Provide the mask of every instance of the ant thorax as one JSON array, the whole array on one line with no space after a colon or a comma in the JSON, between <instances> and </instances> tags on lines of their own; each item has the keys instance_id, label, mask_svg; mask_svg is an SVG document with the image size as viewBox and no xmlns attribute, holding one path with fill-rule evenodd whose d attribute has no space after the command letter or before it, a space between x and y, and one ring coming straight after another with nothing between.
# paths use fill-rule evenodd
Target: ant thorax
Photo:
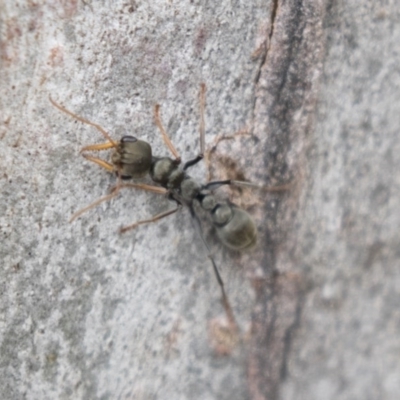
<instances>
[{"instance_id":1,"label":"ant thorax","mask_svg":"<svg viewBox=\"0 0 400 400\"><path fill-rule=\"evenodd\" d=\"M200 192L201 190L201 185L188 175L179 164L177 161L168 157L162 158L153 157L152 165L150 171L151 180L172 191L174 198L187 204L191 204Z\"/></svg>"},{"instance_id":2,"label":"ant thorax","mask_svg":"<svg viewBox=\"0 0 400 400\"><path fill-rule=\"evenodd\" d=\"M185 173L180 167L178 162L168 157L161 158L153 157L151 166L150 171L150 176L152 180L167 189L179 189L180 186L185 177Z\"/></svg>"}]
</instances>

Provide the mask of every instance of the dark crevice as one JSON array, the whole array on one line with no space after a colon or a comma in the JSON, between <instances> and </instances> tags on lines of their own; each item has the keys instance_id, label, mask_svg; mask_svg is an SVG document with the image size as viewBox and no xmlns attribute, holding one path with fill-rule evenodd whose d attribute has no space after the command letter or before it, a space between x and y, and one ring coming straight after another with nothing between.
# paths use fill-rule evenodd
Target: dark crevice
<instances>
[{"instance_id":1,"label":"dark crevice","mask_svg":"<svg viewBox=\"0 0 400 400\"><path fill-rule=\"evenodd\" d=\"M258 71L255 80L255 84L257 85L259 81L264 64L265 65L270 47L271 40L274 32L275 21L277 13L278 5L278 0L273 0L271 15L271 26L270 30L268 34L268 40L265 40L265 48L262 55Z\"/></svg>"},{"instance_id":2,"label":"dark crevice","mask_svg":"<svg viewBox=\"0 0 400 400\"><path fill-rule=\"evenodd\" d=\"M269 39L271 39L273 34L275 21L276 16L278 7L278 0L273 0L273 7L271 15L271 31L270 29Z\"/></svg>"},{"instance_id":3,"label":"dark crevice","mask_svg":"<svg viewBox=\"0 0 400 400\"><path fill-rule=\"evenodd\" d=\"M298 144L304 137L309 115L309 98L314 86L313 75L320 59L319 51L322 36L319 17L323 17L322 8L312 3L301 0L286 2L272 0L268 9L270 22L264 36L264 44L257 53L258 59L255 83L255 94L253 108L255 125L260 121L261 125L259 135L265 136L264 175L276 182L289 182L297 173L295 164L288 164L286 160L289 150L297 148ZM251 376L249 387L253 396L262 399L278 399L282 383L290 374L290 358L301 321L307 289L303 287L303 283L289 274L277 280L271 279L258 288L256 303L257 311L253 316L254 330L253 335L254 353L251 357ZM271 277L274 270L280 269L279 255L291 239L291 217L296 210L298 193L292 193L289 201L280 197L268 197L265 206L262 268L265 276Z\"/></svg>"},{"instance_id":4,"label":"dark crevice","mask_svg":"<svg viewBox=\"0 0 400 400\"><path fill-rule=\"evenodd\" d=\"M304 30L306 26L301 10L302 8L302 0L298 0L297 7L298 12L293 17L293 23L288 26L288 36L292 38L292 44L288 48L288 53L285 61L282 65L282 70L280 74L282 79L278 88L276 88L276 100L274 106L278 105L282 106L282 100L281 96L285 94L285 86L290 85L292 90L298 86L301 82L299 78L289 73L289 71L294 62L298 61L297 51L302 43L304 35ZM282 115L280 119L282 121L288 121L287 110L290 110L294 103L293 98L289 97L284 100L284 108L285 112L281 112ZM295 23L295 19L301 22L299 23Z\"/></svg>"}]
</instances>

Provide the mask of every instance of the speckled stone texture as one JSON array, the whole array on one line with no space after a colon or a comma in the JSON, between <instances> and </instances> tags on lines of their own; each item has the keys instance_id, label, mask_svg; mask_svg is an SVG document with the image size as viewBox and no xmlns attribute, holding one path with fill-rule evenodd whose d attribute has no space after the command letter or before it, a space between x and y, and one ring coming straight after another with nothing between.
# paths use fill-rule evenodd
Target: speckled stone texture
<instances>
[{"instance_id":1,"label":"speckled stone texture","mask_svg":"<svg viewBox=\"0 0 400 400\"><path fill-rule=\"evenodd\" d=\"M398 400L400 393L400 236L399 232L400 144L400 11L394 2L275 1L121 0L7 1L0 1L0 391L2 400L23 399L256 400ZM153 119L154 104L160 103L163 123L184 161L199 153L199 86L207 84L206 137L210 160L189 170L198 181L230 178L248 180L264 186L288 185L284 191L238 188L218 190L218 195L245 208L254 217L259 233L258 247L242 254L222 248L205 214L200 213L204 231L222 275L239 329L238 338L231 337L219 290L207 253L186 210L163 220L120 235L118 228L174 207L164 196L125 188L118 197L91 210L69 224L70 215L104 195L116 184L116 177L78 155L83 146L104 141L99 131L70 117L50 105L49 96L77 114L101 125L116 140L129 133L149 142L155 155L169 155Z\"/></svg>"}]
</instances>

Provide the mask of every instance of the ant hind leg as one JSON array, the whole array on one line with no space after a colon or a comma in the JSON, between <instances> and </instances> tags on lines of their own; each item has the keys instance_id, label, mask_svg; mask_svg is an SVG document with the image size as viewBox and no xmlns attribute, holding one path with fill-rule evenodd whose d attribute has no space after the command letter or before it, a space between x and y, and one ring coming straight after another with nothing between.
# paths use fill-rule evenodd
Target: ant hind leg
<instances>
[{"instance_id":1,"label":"ant hind leg","mask_svg":"<svg viewBox=\"0 0 400 400\"><path fill-rule=\"evenodd\" d=\"M130 225L123 227L121 227L119 231L120 233L124 233L135 228L140 225L151 223L158 221L161 219L173 214L180 210L182 206L178 203L179 204L175 208L156 215L150 218L151 219L142 220Z\"/></svg>"},{"instance_id":2,"label":"ant hind leg","mask_svg":"<svg viewBox=\"0 0 400 400\"><path fill-rule=\"evenodd\" d=\"M211 170L212 159L216 152L218 146L220 142L226 141L229 140L233 140L237 137L242 136L247 136L245 135L251 136L251 134L247 128L240 130L235 133L231 135L225 135L222 133L216 136L213 143L210 148L206 150L204 154L204 158L206 165L206 166L208 173L207 180L210 181L213 179L212 176L212 168Z\"/></svg>"}]
</instances>

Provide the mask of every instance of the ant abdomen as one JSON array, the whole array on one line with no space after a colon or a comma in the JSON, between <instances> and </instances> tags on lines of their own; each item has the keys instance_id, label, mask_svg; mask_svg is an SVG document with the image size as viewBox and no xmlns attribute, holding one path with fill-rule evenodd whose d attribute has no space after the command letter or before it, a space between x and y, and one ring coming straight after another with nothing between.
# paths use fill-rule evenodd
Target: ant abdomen
<instances>
[{"instance_id":1,"label":"ant abdomen","mask_svg":"<svg viewBox=\"0 0 400 400\"><path fill-rule=\"evenodd\" d=\"M257 229L253 220L249 214L244 210L232 204L218 204L212 212L212 220L217 232L217 234L223 244L232 249L237 250L244 250L253 247L257 241Z\"/></svg>"}]
</instances>

